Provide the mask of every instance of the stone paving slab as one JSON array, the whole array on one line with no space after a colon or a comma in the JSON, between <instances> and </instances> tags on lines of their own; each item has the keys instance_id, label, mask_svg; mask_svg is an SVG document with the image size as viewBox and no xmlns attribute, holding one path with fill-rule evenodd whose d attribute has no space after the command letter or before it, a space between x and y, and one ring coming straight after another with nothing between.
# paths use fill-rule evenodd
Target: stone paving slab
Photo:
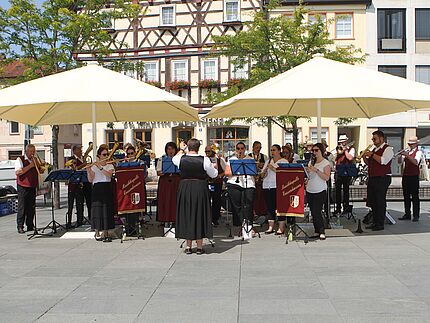
<instances>
[{"instance_id":1,"label":"stone paving slab","mask_svg":"<svg viewBox=\"0 0 430 323\"><path fill-rule=\"evenodd\" d=\"M326 241L312 240L306 245L301 239L285 245L285 237L267 235L248 241L227 238L228 231L224 227L215 228L214 249L206 242L206 255L184 255L180 240L159 237L163 229L158 226L148 226L146 240L130 240L121 244L119 240L108 243L97 242L93 239L59 239L61 232L56 237L41 237L28 241L26 236L16 234L15 215L0 217L0 322L7 322L180 322L245 322L429 322L430 309L430 203L425 201L422 205L421 221L417 223L399 222L395 225L386 225L386 231L355 234L357 223L342 218L342 224L354 234L346 237L329 237ZM49 222L51 214L49 208L38 208L38 222L43 225ZM402 203L389 203L388 207L393 217L402 216ZM355 203L355 214L361 219L366 213L365 205ZM55 211L59 219L63 221L65 209Z\"/></svg>"}]
</instances>

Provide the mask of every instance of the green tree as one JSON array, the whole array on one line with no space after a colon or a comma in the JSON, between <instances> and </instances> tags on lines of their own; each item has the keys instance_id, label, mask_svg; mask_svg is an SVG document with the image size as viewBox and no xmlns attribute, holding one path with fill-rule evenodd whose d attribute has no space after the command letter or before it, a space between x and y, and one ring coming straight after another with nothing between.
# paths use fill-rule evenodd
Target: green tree
<instances>
[{"instance_id":1,"label":"green tree","mask_svg":"<svg viewBox=\"0 0 430 323\"><path fill-rule=\"evenodd\" d=\"M136 19L140 11L139 5L121 0L112 0L108 2L104 0L47 0L39 7L31 0L9 0L9 9L0 8L0 56L5 58L1 64L6 64L12 60L18 59L27 66L26 73L12 82L18 83L78 67L80 63L75 59L75 54L81 52L88 52L99 57L106 56L110 51L112 39L108 31L111 26L113 19L122 18ZM52 134L53 162L54 169L58 169L58 139L59 129L58 125L52 125ZM59 191L57 185L55 201L55 206L59 208ZM106 3L110 3L107 9Z\"/></svg>"},{"instance_id":2,"label":"green tree","mask_svg":"<svg viewBox=\"0 0 430 323\"><path fill-rule=\"evenodd\" d=\"M244 30L234 35L214 36L214 55L230 57L235 65L241 67L250 62L249 79L242 81L239 86L235 85L220 93L207 93L206 102L215 104L224 101L240 92L267 80L309 60L316 54L322 54L327 58L348 63L364 62L365 57L360 50L351 45L344 47L336 47L333 40L329 38L326 24L318 15L315 22L308 22L305 18L305 14L309 11L301 4L294 9L293 17L279 16L271 16L271 10L280 4L276 1L271 1L268 6L255 14L252 22L245 23ZM246 118L245 121L267 125L272 121L285 130L291 125L294 141L293 145L296 151L298 146L298 134L297 121L300 117L292 116L275 116L262 118Z\"/></svg>"}]
</instances>

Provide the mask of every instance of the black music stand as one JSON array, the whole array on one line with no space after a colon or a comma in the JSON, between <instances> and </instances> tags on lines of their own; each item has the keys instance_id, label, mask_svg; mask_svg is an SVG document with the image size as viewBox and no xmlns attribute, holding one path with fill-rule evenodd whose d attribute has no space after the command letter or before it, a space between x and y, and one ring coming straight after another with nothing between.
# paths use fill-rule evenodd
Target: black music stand
<instances>
[{"instance_id":1,"label":"black music stand","mask_svg":"<svg viewBox=\"0 0 430 323\"><path fill-rule=\"evenodd\" d=\"M53 234L57 233L57 227L60 228L66 229L65 227L55 220L54 203L54 182L57 181L67 181L72 176L74 171L70 169L64 169L60 170L57 170L51 171L45 180L45 182L50 182L51 184L51 220L42 230L43 233L48 228L52 230L51 234Z\"/></svg>"},{"instance_id":2,"label":"black music stand","mask_svg":"<svg viewBox=\"0 0 430 323\"><path fill-rule=\"evenodd\" d=\"M169 174L169 176L172 176L174 174L179 174L180 172L179 168L175 165L173 164L172 157L166 156L165 155L162 159L162 173L165 174ZM163 234L163 237L166 237L169 232L172 233L174 232L172 230L174 229L173 222L171 222L170 221L168 230Z\"/></svg>"},{"instance_id":3,"label":"black music stand","mask_svg":"<svg viewBox=\"0 0 430 323\"><path fill-rule=\"evenodd\" d=\"M297 234L303 233L304 237L304 243L307 244L310 238L308 234L294 221L294 223L290 223L288 228L288 232L286 236L286 240L285 242L287 245L290 239L291 241L299 235ZM278 169L303 169L305 177L305 178L309 177L305 167L304 163L280 163Z\"/></svg>"},{"instance_id":4,"label":"black music stand","mask_svg":"<svg viewBox=\"0 0 430 323\"><path fill-rule=\"evenodd\" d=\"M230 159L230 165L233 176L237 176L237 183L239 180L239 176L245 176L245 189L248 189L247 182L247 176L257 176L257 172L256 161L253 159ZM241 229L244 230L248 235L254 228L252 219L251 221L251 225L248 231L249 220L244 218L243 220ZM243 193L242 194L242 202L243 208L248 209L248 205ZM258 237L261 238L260 234L261 233L257 232ZM241 238L244 240L244 237Z\"/></svg>"}]
</instances>

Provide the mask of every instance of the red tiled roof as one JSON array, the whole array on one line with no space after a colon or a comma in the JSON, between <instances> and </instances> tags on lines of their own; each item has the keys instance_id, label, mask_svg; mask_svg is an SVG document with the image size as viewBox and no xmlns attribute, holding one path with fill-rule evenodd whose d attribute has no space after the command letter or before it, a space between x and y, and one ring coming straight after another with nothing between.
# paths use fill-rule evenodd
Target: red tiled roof
<instances>
[{"instance_id":1,"label":"red tiled roof","mask_svg":"<svg viewBox=\"0 0 430 323\"><path fill-rule=\"evenodd\" d=\"M21 61L17 60L16 60L2 67L0 67L0 78L15 78L23 75L23 74L27 68Z\"/></svg>"}]
</instances>

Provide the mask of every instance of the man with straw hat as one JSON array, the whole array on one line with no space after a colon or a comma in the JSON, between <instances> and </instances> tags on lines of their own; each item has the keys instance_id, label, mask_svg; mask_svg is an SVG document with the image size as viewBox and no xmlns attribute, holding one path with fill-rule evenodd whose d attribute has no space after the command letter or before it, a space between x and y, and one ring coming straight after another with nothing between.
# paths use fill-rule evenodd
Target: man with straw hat
<instances>
[{"instance_id":1,"label":"man with straw hat","mask_svg":"<svg viewBox=\"0 0 430 323\"><path fill-rule=\"evenodd\" d=\"M412 221L416 223L419 219L420 208L419 191L419 169L422 158L422 152L418 148L419 139L415 136L411 136L407 142L408 148L399 152L397 161L400 164L404 163L402 179L402 185L404 200L404 204L405 214L398 220L411 220L411 200L413 205Z\"/></svg>"}]
</instances>

